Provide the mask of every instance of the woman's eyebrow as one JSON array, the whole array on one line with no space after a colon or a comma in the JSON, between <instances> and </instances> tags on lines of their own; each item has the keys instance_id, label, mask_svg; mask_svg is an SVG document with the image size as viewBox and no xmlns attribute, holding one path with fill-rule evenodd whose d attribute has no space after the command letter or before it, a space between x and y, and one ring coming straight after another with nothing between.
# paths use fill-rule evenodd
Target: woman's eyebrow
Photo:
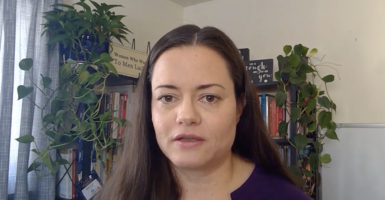
<instances>
[{"instance_id":1,"label":"woman's eyebrow","mask_svg":"<svg viewBox=\"0 0 385 200\"><path fill-rule=\"evenodd\" d=\"M226 90L226 88L220 84L214 83L210 83L208 84L203 84L196 87L198 91L199 90L206 89L212 87L219 87L225 90ZM162 85L158 85L155 89L155 90L160 88L164 88L177 90L178 88L177 86L170 84L160 84Z\"/></svg>"}]
</instances>

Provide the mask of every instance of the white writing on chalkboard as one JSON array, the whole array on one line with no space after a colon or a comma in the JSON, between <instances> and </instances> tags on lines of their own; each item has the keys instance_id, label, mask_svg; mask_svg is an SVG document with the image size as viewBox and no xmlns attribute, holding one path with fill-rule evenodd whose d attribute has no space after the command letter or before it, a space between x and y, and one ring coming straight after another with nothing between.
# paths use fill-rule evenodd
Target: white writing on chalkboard
<instances>
[{"instance_id":1,"label":"white writing on chalkboard","mask_svg":"<svg viewBox=\"0 0 385 200\"><path fill-rule=\"evenodd\" d=\"M258 74L259 82L267 82L267 79L265 78L269 78L272 76L269 74L265 74L270 72L268 71L267 66L262 61L259 65L255 66L258 63L250 63L250 66L248 66L248 70L255 74Z\"/></svg>"},{"instance_id":2,"label":"white writing on chalkboard","mask_svg":"<svg viewBox=\"0 0 385 200\"><path fill-rule=\"evenodd\" d=\"M267 59L263 60L253 60L248 63L248 66L246 66L246 70L247 70L251 78L252 83L256 84L261 83L268 83L273 81L272 79L273 63L273 59Z\"/></svg>"},{"instance_id":3,"label":"white writing on chalkboard","mask_svg":"<svg viewBox=\"0 0 385 200\"><path fill-rule=\"evenodd\" d=\"M261 82L265 82L265 83L269 81L265 78L269 78L272 76L269 74L265 74L257 76L259 77L259 81Z\"/></svg>"},{"instance_id":4,"label":"white writing on chalkboard","mask_svg":"<svg viewBox=\"0 0 385 200\"><path fill-rule=\"evenodd\" d=\"M250 66L248 66L248 70L251 71L252 71L252 73L260 74L263 73L268 73L267 66L268 65L264 65L262 61L258 66L254 66L258 63L250 63Z\"/></svg>"}]
</instances>

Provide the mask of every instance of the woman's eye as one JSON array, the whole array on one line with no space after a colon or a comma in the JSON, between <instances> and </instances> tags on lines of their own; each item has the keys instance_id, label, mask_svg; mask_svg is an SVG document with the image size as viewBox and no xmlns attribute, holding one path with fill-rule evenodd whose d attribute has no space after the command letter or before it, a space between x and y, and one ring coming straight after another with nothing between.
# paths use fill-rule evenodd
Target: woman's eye
<instances>
[{"instance_id":1,"label":"woman's eye","mask_svg":"<svg viewBox=\"0 0 385 200\"><path fill-rule=\"evenodd\" d=\"M203 100L209 103L212 103L216 101L217 99L217 97L213 95L207 95L203 97Z\"/></svg>"},{"instance_id":2,"label":"woman's eye","mask_svg":"<svg viewBox=\"0 0 385 200\"><path fill-rule=\"evenodd\" d=\"M158 99L162 101L168 103L172 102L174 98L172 96L166 95L167 96L163 96Z\"/></svg>"}]
</instances>

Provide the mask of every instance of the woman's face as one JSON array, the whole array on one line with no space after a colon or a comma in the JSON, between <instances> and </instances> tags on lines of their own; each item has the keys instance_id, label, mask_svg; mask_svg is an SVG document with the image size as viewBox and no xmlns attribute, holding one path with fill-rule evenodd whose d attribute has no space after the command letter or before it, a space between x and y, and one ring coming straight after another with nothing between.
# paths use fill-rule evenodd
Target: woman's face
<instances>
[{"instance_id":1,"label":"woman's face","mask_svg":"<svg viewBox=\"0 0 385 200\"><path fill-rule=\"evenodd\" d=\"M158 59L154 67L151 83L152 97L151 104L152 120L155 130L157 142L160 148L173 165L179 168L196 169L208 166L219 162L231 154L231 149L235 137L236 127L241 111L237 105L234 90L233 82L229 74L225 60L216 52L206 47L200 46L190 46L186 47L174 48L163 53Z\"/></svg>"}]
</instances>

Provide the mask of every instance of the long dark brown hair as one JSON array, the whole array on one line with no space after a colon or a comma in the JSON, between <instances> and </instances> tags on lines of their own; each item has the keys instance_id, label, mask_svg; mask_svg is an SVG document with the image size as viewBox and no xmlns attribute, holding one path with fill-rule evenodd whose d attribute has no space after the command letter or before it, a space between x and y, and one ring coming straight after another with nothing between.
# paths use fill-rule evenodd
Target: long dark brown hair
<instances>
[{"instance_id":1,"label":"long dark brown hair","mask_svg":"<svg viewBox=\"0 0 385 200\"><path fill-rule=\"evenodd\" d=\"M200 28L194 25L183 25L172 30L165 35L156 43L151 51L138 81L133 106L130 110L129 119L133 126L129 131L125 133L123 152L111 178L103 187L102 191L98 195L98 199L129 200L178 200L181 195L181 190L171 168L168 160L159 147L156 141L154 129L151 118L151 75L155 64L160 55L171 48L184 46L201 45L211 48L221 55L227 62L229 71L234 84L236 99L240 101L247 100L236 129L236 135L232 150L236 154L255 163L267 172L283 177L294 184L293 180L287 171L274 142L269 135L262 116L259 102L254 88L246 72L245 66L237 47L226 34L214 27L208 27Z\"/></svg>"}]
</instances>

